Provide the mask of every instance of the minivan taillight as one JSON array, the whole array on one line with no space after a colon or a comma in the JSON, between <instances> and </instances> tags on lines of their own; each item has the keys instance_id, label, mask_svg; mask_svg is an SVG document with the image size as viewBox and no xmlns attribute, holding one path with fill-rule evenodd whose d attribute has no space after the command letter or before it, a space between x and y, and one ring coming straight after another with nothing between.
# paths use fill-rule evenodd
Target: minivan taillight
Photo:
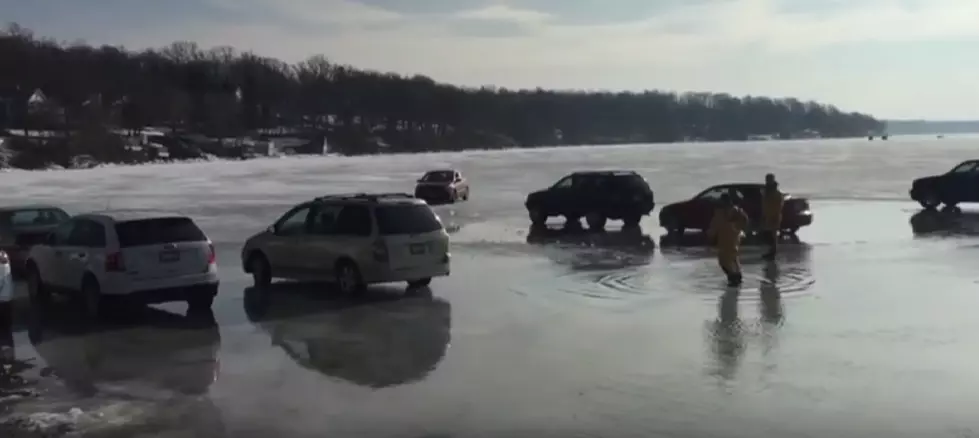
<instances>
[{"instance_id":1,"label":"minivan taillight","mask_svg":"<svg viewBox=\"0 0 979 438\"><path fill-rule=\"evenodd\" d=\"M375 241L372 245L372 254L375 261L380 262L387 262L389 259L389 254L387 246L384 241L379 239Z\"/></svg>"},{"instance_id":2,"label":"minivan taillight","mask_svg":"<svg viewBox=\"0 0 979 438\"><path fill-rule=\"evenodd\" d=\"M208 262L207 260L208 265L212 265L216 264L216 252L213 243L208 243L209 247Z\"/></svg>"},{"instance_id":3,"label":"minivan taillight","mask_svg":"<svg viewBox=\"0 0 979 438\"><path fill-rule=\"evenodd\" d=\"M108 272L125 272L125 265L122 252L115 252L107 255L105 259L105 270Z\"/></svg>"}]
</instances>

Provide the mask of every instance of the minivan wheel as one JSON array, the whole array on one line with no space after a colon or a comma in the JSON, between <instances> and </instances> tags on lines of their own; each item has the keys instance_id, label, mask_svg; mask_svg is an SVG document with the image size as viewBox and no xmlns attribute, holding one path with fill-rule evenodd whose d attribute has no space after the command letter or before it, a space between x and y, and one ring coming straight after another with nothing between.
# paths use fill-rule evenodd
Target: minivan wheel
<instances>
[{"instance_id":1,"label":"minivan wheel","mask_svg":"<svg viewBox=\"0 0 979 438\"><path fill-rule=\"evenodd\" d=\"M638 227L641 220L641 216L635 215L631 215L623 218L623 222L625 227L629 227L631 228Z\"/></svg>"},{"instance_id":2,"label":"minivan wheel","mask_svg":"<svg viewBox=\"0 0 979 438\"><path fill-rule=\"evenodd\" d=\"M337 264L335 278L336 285L341 293L347 295L356 295L362 293L366 288L362 278L361 274L355 264L349 261L342 261Z\"/></svg>"},{"instance_id":3,"label":"minivan wheel","mask_svg":"<svg viewBox=\"0 0 979 438\"><path fill-rule=\"evenodd\" d=\"M588 225L590 230L600 230L604 228L608 219L603 215L596 213L591 213L586 216L586 221Z\"/></svg>"}]
</instances>

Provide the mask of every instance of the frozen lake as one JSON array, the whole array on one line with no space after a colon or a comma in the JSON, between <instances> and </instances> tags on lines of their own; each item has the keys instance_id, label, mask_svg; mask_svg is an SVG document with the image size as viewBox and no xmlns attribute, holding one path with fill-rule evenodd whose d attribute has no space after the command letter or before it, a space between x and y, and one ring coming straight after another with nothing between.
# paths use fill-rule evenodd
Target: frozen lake
<instances>
[{"instance_id":1,"label":"frozen lake","mask_svg":"<svg viewBox=\"0 0 979 438\"><path fill-rule=\"evenodd\" d=\"M189 395L169 387L177 384L137 364L140 355L117 345L137 339L149 346L173 334L165 325L63 336L53 354L24 330L17 333L16 355L50 365L60 377L86 363L95 370L118 364L112 380L95 371L76 378L92 384L83 398L64 378L47 378L48 395L16 407L19 412L63 412L78 406L78 428L92 433L133 422L146 432L167 430L175 436L284 437L448 437L493 436L700 437L823 436L964 437L978 430L979 361L979 267L979 215L966 206L954 229L942 228L906 197L913 178L946 171L962 159L979 158L976 138L865 140L615 146L371 157L314 157L0 174L0 203L57 203L76 213L91 209L145 207L177 210L194 216L217 244L223 283L214 309L219 337L188 331L195 352L215 354L220 364L218 378L207 386L214 367L189 372L176 380L204 380L204 395ZM250 279L239 269L238 252L244 239L269 225L291 205L321 194L352 191L411 191L416 177L433 167L459 167L472 182L471 201L437 208L453 237L453 275L433 282L433 297L394 299L401 287L378 287L363 303L342 303L315 285L278 285L260 317L245 309ZM776 172L784 192L811 197L815 224L799 232L802 243L785 246L774 269L760 261L761 247L744 250L745 283L738 297L725 295L724 281L708 249L655 247L615 234L616 222L604 244L582 245L541 242L531 235L523 201L528 192L547 186L571 171L600 168L635 169L646 177L656 193L657 211L643 221L643 232L657 243L662 232L655 219L660 205L690 197L712 183L762 180L766 172ZM184 305L164 305L162 313L183 315Z\"/></svg>"}]
</instances>

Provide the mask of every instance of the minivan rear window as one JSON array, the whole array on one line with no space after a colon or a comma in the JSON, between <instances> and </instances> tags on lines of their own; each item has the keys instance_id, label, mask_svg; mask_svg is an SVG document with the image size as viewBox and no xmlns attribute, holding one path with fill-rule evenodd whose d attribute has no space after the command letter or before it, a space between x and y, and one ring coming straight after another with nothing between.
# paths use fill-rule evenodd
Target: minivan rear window
<instances>
[{"instance_id":1,"label":"minivan rear window","mask_svg":"<svg viewBox=\"0 0 979 438\"><path fill-rule=\"evenodd\" d=\"M169 217L165 218L159 218L136 220L121 222L114 226L119 239L119 244L122 248L172 243L206 241L207 237L191 219L183 217Z\"/></svg>"},{"instance_id":2,"label":"minivan rear window","mask_svg":"<svg viewBox=\"0 0 979 438\"><path fill-rule=\"evenodd\" d=\"M442 229L442 225L430 207L426 205L400 205L396 206L381 206L375 209L379 233L383 235L418 234L432 232Z\"/></svg>"}]
</instances>

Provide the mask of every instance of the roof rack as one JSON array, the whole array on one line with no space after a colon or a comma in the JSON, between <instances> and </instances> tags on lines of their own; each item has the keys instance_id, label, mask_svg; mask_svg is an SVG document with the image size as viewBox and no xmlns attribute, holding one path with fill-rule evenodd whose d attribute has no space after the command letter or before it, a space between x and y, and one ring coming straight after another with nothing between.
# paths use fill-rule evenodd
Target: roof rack
<instances>
[{"instance_id":1,"label":"roof rack","mask_svg":"<svg viewBox=\"0 0 979 438\"><path fill-rule=\"evenodd\" d=\"M336 194L326 195L315 198L317 200L361 200L375 202L381 199L389 198L410 199L416 198L412 194L392 192L390 193L358 193Z\"/></svg>"}]
</instances>

